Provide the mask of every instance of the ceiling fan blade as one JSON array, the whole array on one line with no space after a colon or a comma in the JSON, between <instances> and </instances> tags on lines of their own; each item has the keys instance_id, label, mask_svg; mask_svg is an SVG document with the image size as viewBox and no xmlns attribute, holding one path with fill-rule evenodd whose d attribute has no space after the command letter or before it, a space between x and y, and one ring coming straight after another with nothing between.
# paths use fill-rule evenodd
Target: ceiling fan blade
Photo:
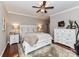
<instances>
[{"instance_id":1,"label":"ceiling fan blade","mask_svg":"<svg viewBox=\"0 0 79 59\"><path fill-rule=\"evenodd\" d=\"M40 9L35 12L37 13L41 11L42 10Z\"/></svg>"},{"instance_id":2,"label":"ceiling fan blade","mask_svg":"<svg viewBox=\"0 0 79 59\"><path fill-rule=\"evenodd\" d=\"M55 7L51 6L53 7L45 7L45 9L53 9Z\"/></svg>"},{"instance_id":3,"label":"ceiling fan blade","mask_svg":"<svg viewBox=\"0 0 79 59\"><path fill-rule=\"evenodd\" d=\"M33 6L31 7L35 8L39 8L41 7Z\"/></svg>"},{"instance_id":4,"label":"ceiling fan blade","mask_svg":"<svg viewBox=\"0 0 79 59\"><path fill-rule=\"evenodd\" d=\"M41 6L45 6L46 5L46 1L43 1L43 5Z\"/></svg>"}]
</instances>

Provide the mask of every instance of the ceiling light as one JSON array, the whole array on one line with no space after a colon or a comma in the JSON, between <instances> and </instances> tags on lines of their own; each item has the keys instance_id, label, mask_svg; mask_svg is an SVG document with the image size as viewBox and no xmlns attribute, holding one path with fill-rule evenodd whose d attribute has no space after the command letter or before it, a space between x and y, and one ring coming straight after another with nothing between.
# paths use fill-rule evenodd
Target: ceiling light
<instances>
[{"instance_id":1,"label":"ceiling light","mask_svg":"<svg viewBox=\"0 0 79 59\"><path fill-rule=\"evenodd\" d=\"M41 12L44 12L46 10L42 9L41 8Z\"/></svg>"}]
</instances>

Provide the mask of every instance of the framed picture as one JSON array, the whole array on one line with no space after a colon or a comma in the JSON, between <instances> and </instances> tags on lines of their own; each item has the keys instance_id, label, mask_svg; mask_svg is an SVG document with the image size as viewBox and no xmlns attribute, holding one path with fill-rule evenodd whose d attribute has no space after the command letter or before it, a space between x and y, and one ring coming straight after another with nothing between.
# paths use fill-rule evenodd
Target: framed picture
<instances>
[{"instance_id":1,"label":"framed picture","mask_svg":"<svg viewBox=\"0 0 79 59\"><path fill-rule=\"evenodd\" d=\"M6 23L5 16L2 21L2 30L5 31L6 29Z\"/></svg>"},{"instance_id":2,"label":"framed picture","mask_svg":"<svg viewBox=\"0 0 79 59\"><path fill-rule=\"evenodd\" d=\"M58 23L58 27L64 27L65 26L65 22L63 21L59 21Z\"/></svg>"}]
</instances>

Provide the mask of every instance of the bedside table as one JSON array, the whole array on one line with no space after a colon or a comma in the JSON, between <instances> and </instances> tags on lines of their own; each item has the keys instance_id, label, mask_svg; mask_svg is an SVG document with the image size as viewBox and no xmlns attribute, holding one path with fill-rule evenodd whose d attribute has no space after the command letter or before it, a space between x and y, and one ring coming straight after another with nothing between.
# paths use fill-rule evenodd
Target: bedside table
<instances>
[{"instance_id":1,"label":"bedside table","mask_svg":"<svg viewBox=\"0 0 79 59\"><path fill-rule=\"evenodd\" d=\"M9 43L10 45L14 43L19 43L19 34L10 34L9 37Z\"/></svg>"}]
</instances>

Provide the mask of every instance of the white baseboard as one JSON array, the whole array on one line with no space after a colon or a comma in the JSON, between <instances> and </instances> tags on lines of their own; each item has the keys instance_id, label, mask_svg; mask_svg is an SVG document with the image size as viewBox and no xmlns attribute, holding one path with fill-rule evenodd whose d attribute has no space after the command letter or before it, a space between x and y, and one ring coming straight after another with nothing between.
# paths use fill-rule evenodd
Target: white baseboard
<instances>
[{"instance_id":1,"label":"white baseboard","mask_svg":"<svg viewBox=\"0 0 79 59\"><path fill-rule=\"evenodd\" d=\"M7 42L1 54L0 55L1 58L6 48L8 43Z\"/></svg>"}]
</instances>

